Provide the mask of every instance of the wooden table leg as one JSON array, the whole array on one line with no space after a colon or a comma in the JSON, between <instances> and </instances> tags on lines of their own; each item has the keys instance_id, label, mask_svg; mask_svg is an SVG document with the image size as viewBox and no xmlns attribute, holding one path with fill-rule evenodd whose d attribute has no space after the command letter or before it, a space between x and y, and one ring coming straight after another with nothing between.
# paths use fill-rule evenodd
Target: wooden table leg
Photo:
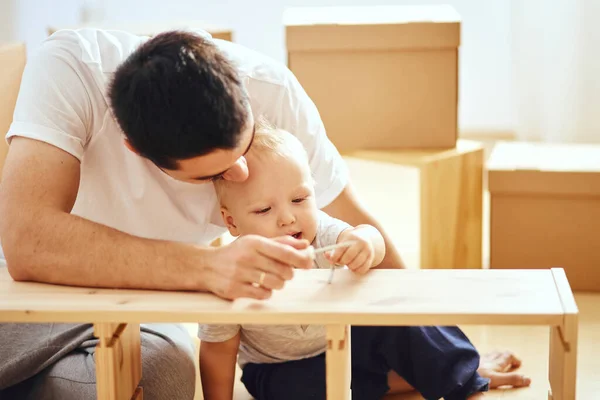
<instances>
[{"instance_id":1,"label":"wooden table leg","mask_svg":"<svg viewBox=\"0 0 600 400\"><path fill-rule=\"evenodd\" d=\"M550 388L549 399L556 400L575 400L576 392L577 350L577 338L578 330L577 315L566 314L563 326L552 326L550 329L550 345L549 376Z\"/></svg>"},{"instance_id":2,"label":"wooden table leg","mask_svg":"<svg viewBox=\"0 0 600 400\"><path fill-rule=\"evenodd\" d=\"M351 367L350 326L342 325L327 325L327 332L326 371L326 388L328 400L350 400L351 396L350 384L351 382Z\"/></svg>"},{"instance_id":3,"label":"wooden table leg","mask_svg":"<svg viewBox=\"0 0 600 400\"><path fill-rule=\"evenodd\" d=\"M562 324L550 327L550 343L549 374L550 392L548 398L552 400L575 400L576 391L577 358L578 336L578 308L564 270L560 268L551 268L558 295L564 312Z\"/></svg>"},{"instance_id":4,"label":"wooden table leg","mask_svg":"<svg viewBox=\"0 0 600 400\"><path fill-rule=\"evenodd\" d=\"M100 341L96 349L96 375L98 400L143 400L143 393L142 388L138 386L142 375L140 332L139 324L98 323L94 325L94 334Z\"/></svg>"}]
</instances>

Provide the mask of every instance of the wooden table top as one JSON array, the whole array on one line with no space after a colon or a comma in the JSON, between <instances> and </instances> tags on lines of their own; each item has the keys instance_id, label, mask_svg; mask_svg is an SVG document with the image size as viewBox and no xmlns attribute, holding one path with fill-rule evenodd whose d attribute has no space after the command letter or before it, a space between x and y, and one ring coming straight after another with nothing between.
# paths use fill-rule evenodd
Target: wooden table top
<instances>
[{"instance_id":1,"label":"wooden table top","mask_svg":"<svg viewBox=\"0 0 600 400\"><path fill-rule=\"evenodd\" d=\"M296 271L295 277L280 291L276 291L271 299L264 301L245 299L227 301L210 294L189 292L171 292L88 288L13 281L5 268L0 268L0 322L73 322L80 323L103 322L141 323L162 322L287 324L413 325L479 324L526 325L559 325L565 312L578 312L563 270L374 270L361 278L346 270L337 270L332 284L327 284L328 270Z\"/></svg>"}]
</instances>

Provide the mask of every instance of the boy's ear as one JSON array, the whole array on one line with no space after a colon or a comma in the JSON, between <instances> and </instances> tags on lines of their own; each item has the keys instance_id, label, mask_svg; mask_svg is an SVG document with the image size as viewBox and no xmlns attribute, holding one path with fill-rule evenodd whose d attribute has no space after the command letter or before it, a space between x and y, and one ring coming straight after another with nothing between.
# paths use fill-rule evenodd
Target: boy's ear
<instances>
[{"instance_id":1,"label":"boy's ear","mask_svg":"<svg viewBox=\"0 0 600 400\"><path fill-rule=\"evenodd\" d=\"M232 215L231 214L225 207L221 207L221 215L224 222L229 231L230 234L235 237L239 236L239 232Z\"/></svg>"}]
</instances>

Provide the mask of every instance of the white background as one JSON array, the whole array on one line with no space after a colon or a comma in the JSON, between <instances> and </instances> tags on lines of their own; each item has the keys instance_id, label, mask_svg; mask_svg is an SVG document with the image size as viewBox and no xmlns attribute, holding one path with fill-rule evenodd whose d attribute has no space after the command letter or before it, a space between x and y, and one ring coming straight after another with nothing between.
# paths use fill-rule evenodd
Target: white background
<instances>
[{"instance_id":1,"label":"white background","mask_svg":"<svg viewBox=\"0 0 600 400\"><path fill-rule=\"evenodd\" d=\"M376 4L451 4L462 17L462 44L460 50L459 124L462 132L490 134L512 132L525 139L585 141L600 141L599 127L600 91L596 71L600 70L600 30L595 22L600 16L600 5L594 0L377 0ZM130 22L142 22L199 20L229 26L233 31L235 40L285 63L284 31L281 22L284 9L291 6L365 5L371 2L364 0L85 0L0 0L0 40L24 40L30 51L45 38L48 25L65 26L79 23L83 18Z\"/></svg>"}]
</instances>

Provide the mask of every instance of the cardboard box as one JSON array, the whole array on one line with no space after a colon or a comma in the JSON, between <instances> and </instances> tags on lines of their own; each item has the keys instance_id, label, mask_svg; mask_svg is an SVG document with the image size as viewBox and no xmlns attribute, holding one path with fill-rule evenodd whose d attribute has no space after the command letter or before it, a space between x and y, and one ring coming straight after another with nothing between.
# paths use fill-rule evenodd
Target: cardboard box
<instances>
[{"instance_id":1,"label":"cardboard box","mask_svg":"<svg viewBox=\"0 0 600 400\"><path fill-rule=\"evenodd\" d=\"M493 151L487 165L491 200L490 243L490 268L502 268L545 269L555 267L564 268L573 290L588 291L600 291L600 145L522 143L499 143Z\"/></svg>"},{"instance_id":2,"label":"cardboard box","mask_svg":"<svg viewBox=\"0 0 600 400\"><path fill-rule=\"evenodd\" d=\"M406 148L450 148L456 146L458 127L458 49L460 42L460 16L451 6L365 6L361 7L336 7L292 8L285 11L284 18L288 56L288 65L319 109L329 136L339 150Z\"/></svg>"},{"instance_id":3,"label":"cardboard box","mask_svg":"<svg viewBox=\"0 0 600 400\"><path fill-rule=\"evenodd\" d=\"M73 26L52 26L48 27L48 35L51 35L58 30L63 29L77 29L87 27L108 30L121 30L133 33L142 36L153 36L157 33L172 30L183 29L181 30L200 29L205 30L211 34L213 38L232 41L232 30L226 27L199 21L191 21L151 22L128 22L99 21Z\"/></svg>"},{"instance_id":4,"label":"cardboard box","mask_svg":"<svg viewBox=\"0 0 600 400\"><path fill-rule=\"evenodd\" d=\"M402 250L401 256L405 255L406 245L415 237L420 238L418 260L410 263L409 268L417 266L423 269L482 269L482 240L483 182L484 150L481 144L473 141L459 140L455 148L446 150L401 150L389 151L365 150L347 153L345 159L356 182L360 187L360 197L364 200L368 200L373 213L394 241L402 239L403 243L396 243L397 248ZM413 186L406 187L398 185L390 170L383 167L382 163L414 168L418 171L419 192L414 193ZM418 228L412 237L398 239L406 230L406 226L411 224L412 216L418 213ZM390 220L397 224L398 218L388 215L395 208L401 208L395 215L412 214L402 219L403 228L386 225ZM380 179L368 179L387 173L383 185ZM408 197L417 193L418 199L412 203Z\"/></svg>"},{"instance_id":5,"label":"cardboard box","mask_svg":"<svg viewBox=\"0 0 600 400\"><path fill-rule=\"evenodd\" d=\"M26 49L24 44L20 43L0 45L0 137L0 180L1 178L1 173L8 150L8 146L5 138L12 122L15 107L20 87L21 80L26 61Z\"/></svg>"}]
</instances>

